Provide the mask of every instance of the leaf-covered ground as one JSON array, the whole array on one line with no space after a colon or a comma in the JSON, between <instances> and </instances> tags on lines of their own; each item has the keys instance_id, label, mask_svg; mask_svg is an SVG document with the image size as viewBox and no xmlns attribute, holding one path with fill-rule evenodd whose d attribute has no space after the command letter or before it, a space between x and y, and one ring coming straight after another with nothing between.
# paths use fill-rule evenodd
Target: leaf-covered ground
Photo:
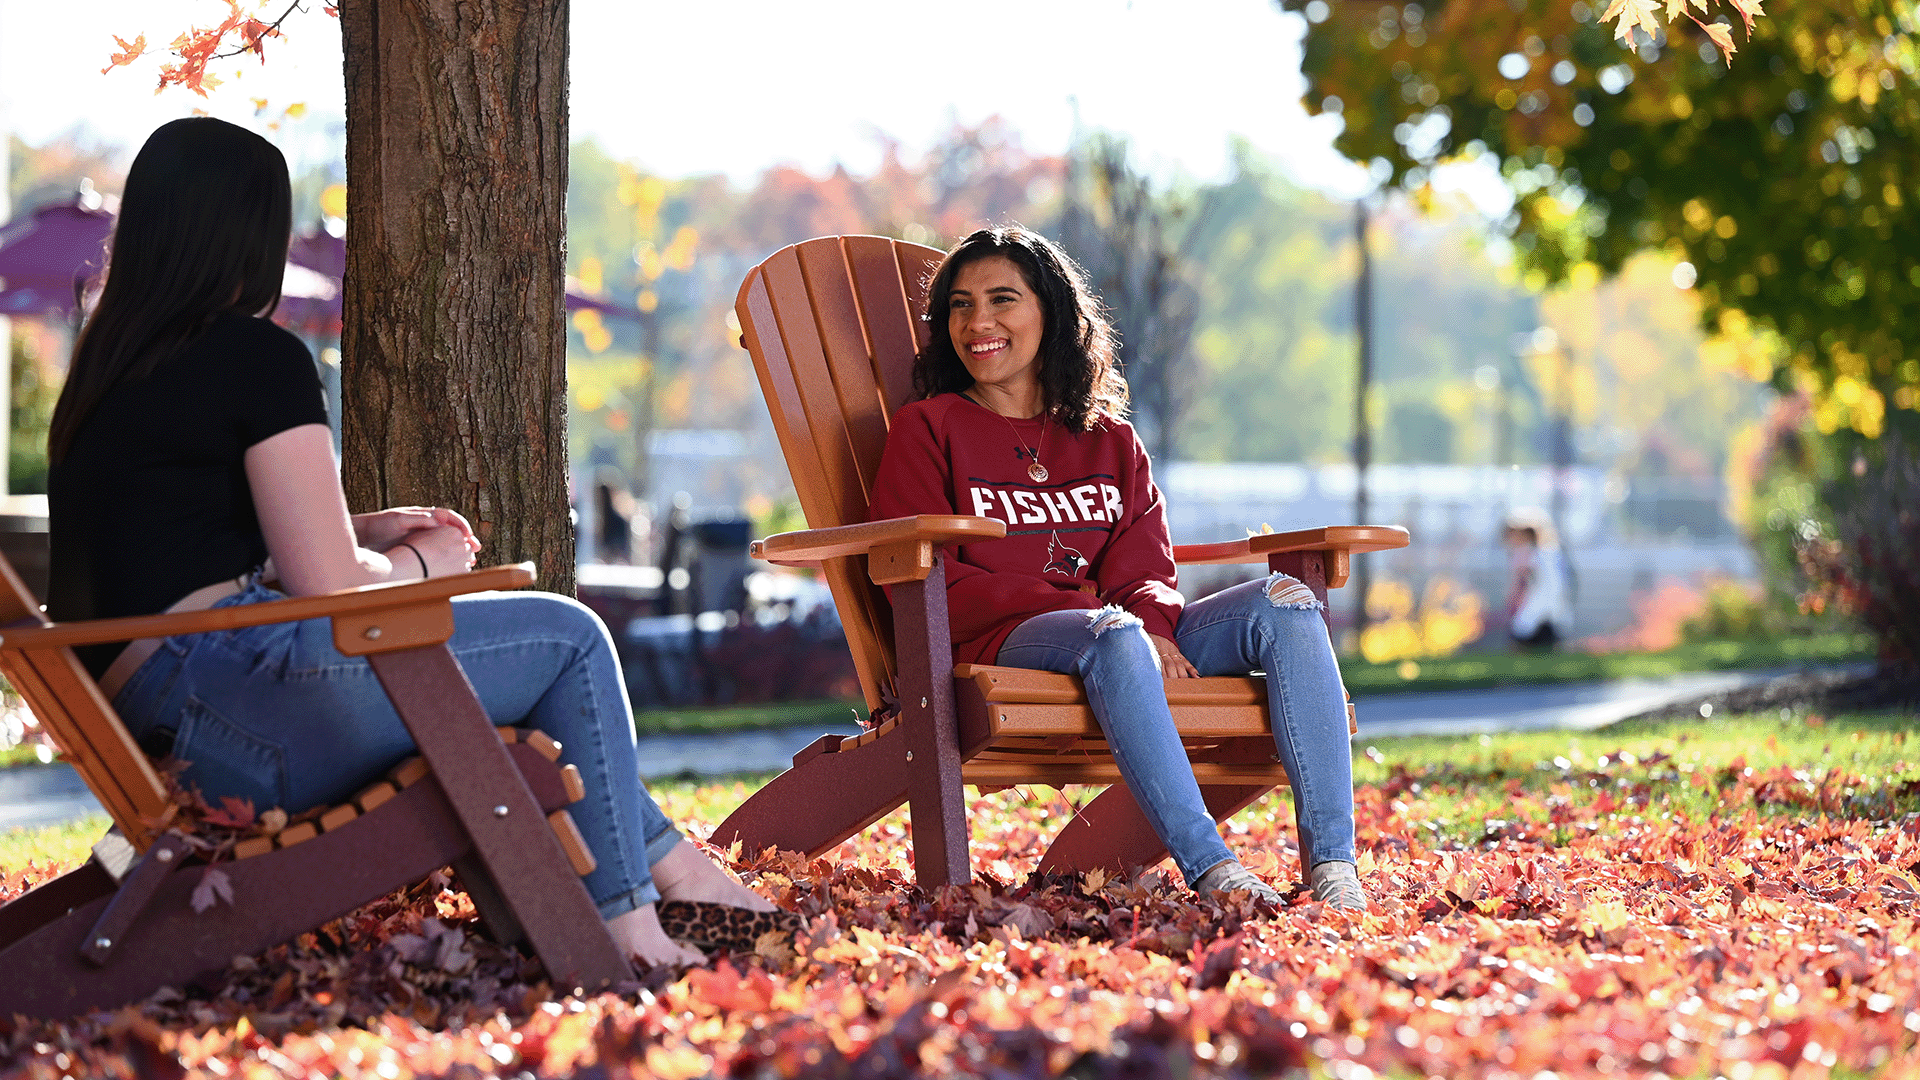
<instances>
[{"instance_id":1,"label":"leaf-covered ground","mask_svg":"<svg viewBox=\"0 0 1920 1080\"><path fill-rule=\"evenodd\" d=\"M752 885L809 920L798 941L588 999L552 998L528 963L481 938L463 896L431 882L230 970L221 979L118 1011L50 1025L0 1020L0 1077L513 1075L803 1076L1044 1075L1169 1077L1263 1075L1301 1066L1345 1080L1387 1075L1555 1077L1609 1073L1728 1077L1920 1074L1920 931L1920 755L1907 747L1908 716L1835 720L1790 716L1730 724L1631 728L1600 733L1382 742L1358 747L1361 872L1377 903L1356 919L1324 911L1296 892L1284 910L1195 902L1159 869L1126 879L1029 880L1038 849L1084 792L1010 790L975 804L975 884L928 896L911 887L904 821L892 817L823 860L742 853L732 863ZM1229 843L1263 874L1292 877L1290 810L1276 796L1231 821ZM669 810L699 835L747 793L741 784L662 789ZM0 896L12 896L51 867L0 867Z\"/></svg>"}]
</instances>

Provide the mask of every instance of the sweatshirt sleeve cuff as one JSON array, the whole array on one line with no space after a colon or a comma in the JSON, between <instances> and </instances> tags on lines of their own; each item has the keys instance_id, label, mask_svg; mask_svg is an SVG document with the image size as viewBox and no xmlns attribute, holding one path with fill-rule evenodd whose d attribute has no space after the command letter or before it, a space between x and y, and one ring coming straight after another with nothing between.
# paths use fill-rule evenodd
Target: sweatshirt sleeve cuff
<instances>
[{"instance_id":1,"label":"sweatshirt sleeve cuff","mask_svg":"<svg viewBox=\"0 0 1920 1080\"><path fill-rule=\"evenodd\" d=\"M1146 604L1131 612L1141 619L1145 629L1149 633L1171 640L1175 638L1177 622L1177 613L1170 613L1160 604Z\"/></svg>"}]
</instances>

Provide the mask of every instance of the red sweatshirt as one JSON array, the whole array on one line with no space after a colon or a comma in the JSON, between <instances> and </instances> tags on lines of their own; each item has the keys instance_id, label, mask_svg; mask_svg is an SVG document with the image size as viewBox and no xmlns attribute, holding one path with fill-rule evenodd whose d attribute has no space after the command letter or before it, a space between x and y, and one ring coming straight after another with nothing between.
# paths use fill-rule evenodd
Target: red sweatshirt
<instances>
[{"instance_id":1,"label":"red sweatshirt","mask_svg":"<svg viewBox=\"0 0 1920 1080\"><path fill-rule=\"evenodd\" d=\"M1048 611L1114 605L1141 617L1148 632L1171 638L1182 607L1162 496L1150 477L1148 457L1130 423L1105 418L1090 433L1071 433L1053 421L1008 419L956 393L906 405L894 416L869 508L872 521L918 514L960 514L990 517L1009 523L1006 538L950 548L946 565L949 617L957 663L993 663L1004 640L1023 620ZM1049 473L1040 484L1029 477L1030 450Z\"/></svg>"}]
</instances>

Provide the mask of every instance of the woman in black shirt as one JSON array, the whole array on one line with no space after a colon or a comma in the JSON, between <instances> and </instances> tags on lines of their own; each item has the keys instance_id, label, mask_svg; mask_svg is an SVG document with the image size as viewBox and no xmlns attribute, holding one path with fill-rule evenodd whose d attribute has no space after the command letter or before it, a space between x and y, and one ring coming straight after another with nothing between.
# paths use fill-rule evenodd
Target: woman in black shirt
<instances>
[{"instance_id":1,"label":"woman in black shirt","mask_svg":"<svg viewBox=\"0 0 1920 1080\"><path fill-rule=\"evenodd\" d=\"M481 546L462 515L444 508L408 507L350 516L340 484L321 389L310 355L297 338L260 317L277 306L290 236L290 189L284 158L267 140L223 121L202 117L169 122L150 137L129 172L101 302L80 336L50 432L51 614L59 621L150 614L321 593L388 580L462 573ZM105 647L82 657L142 745L186 761L183 778L211 797L235 796L294 812L346 798L414 749L367 662L334 651L327 619ZM654 909L660 899L716 902L763 911L772 908L682 840L639 782L630 712L608 633L593 614L571 599L533 592L456 597L453 649L495 723L533 725L556 737L587 781L589 796L572 809L599 867L584 880L617 940L645 964L698 962L700 956L666 938Z\"/></svg>"}]
</instances>

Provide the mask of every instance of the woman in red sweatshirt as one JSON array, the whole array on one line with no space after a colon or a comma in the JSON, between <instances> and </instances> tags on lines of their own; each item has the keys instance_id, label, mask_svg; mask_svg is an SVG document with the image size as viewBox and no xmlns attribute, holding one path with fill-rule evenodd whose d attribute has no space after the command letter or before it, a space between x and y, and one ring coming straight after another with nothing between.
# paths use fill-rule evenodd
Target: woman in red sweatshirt
<instances>
[{"instance_id":1,"label":"woman in red sweatshirt","mask_svg":"<svg viewBox=\"0 0 1920 1080\"><path fill-rule=\"evenodd\" d=\"M977 231L951 250L934 277L927 302L933 340L915 361L916 399L895 414L871 502L872 519L935 513L973 514L1007 522L1007 538L962 546L947 557L948 608L957 662L1026 667L1079 675L1127 785L1191 887L1201 894L1242 889L1277 902L1280 894L1233 859L1206 807L1168 708L1162 679L1265 671L1278 753L1292 783L1301 846L1314 898L1351 910L1367 905L1354 865L1351 762L1342 684L1314 595L1299 581L1280 573L1186 604L1178 591L1164 506L1143 446L1125 417L1128 393L1115 363L1113 332L1075 265L1052 242L1016 226Z\"/></svg>"}]
</instances>

